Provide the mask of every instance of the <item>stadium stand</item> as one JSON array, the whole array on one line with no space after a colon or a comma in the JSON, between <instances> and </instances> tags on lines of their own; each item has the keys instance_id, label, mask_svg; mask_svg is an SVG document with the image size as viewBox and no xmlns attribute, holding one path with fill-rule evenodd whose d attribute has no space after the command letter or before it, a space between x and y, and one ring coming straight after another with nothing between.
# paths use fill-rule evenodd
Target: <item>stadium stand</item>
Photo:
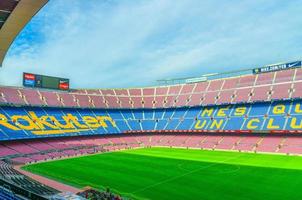
<instances>
[{"instance_id":1,"label":"stadium stand","mask_svg":"<svg viewBox=\"0 0 302 200\"><path fill-rule=\"evenodd\" d=\"M242 103L249 103L261 101L280 100L295 98L300 98L301 76L301 69L290 69L282 71L272 72L263 74L247 75L232 78L228 78L216 80L211 80L204 82L147 88L129 89L111 89L89 90L74 90L70 92L56 92L44 90L29 89L9 87L1 87L0 90L1 103L24 105L48 106L63 107L100 108L163 108L204 105L202 106L212 105Z\"/></svg>"},{"instance_id":2,"label":"stadium stand","mask_svg":"<svg viewBox=\"0 0 302 200\"><path fill-rule=\"evenodd\" d=\"M126 149L159 146L174 147L191 148L215 150L243 151L250 152L260 152L275 153L290 154L294 155L301 154L302 150L302 141L301 137L294 135L274 134L276 135L258 134L242 134L234 133L230 134L208 133L201 135L197 133L193 134L175 133L158 134L154 133L150 134L127 134L115 136L80 136L61 138L53 138L15 141L13 146L10 141L2 142L2 146L1 149L7 148L11 151L3 151L1 154L0 159L5 160L9 160L10 163L17 164L23 164L64 158L72 156L77 156ZM20 152L20 149L28 149Z\"/></svg>"},{"instance_id":3,"label":"stadium stand","mask_svg":"<svg viewBox=\"0 0 302 200\"><path fill-rule=\"evenodd\" d=\"M0 199L5 200L26 200L25 198L19 195L17 195L12 191L6 188L2 187L0 187Z\"/></svg>"},{"instance_id":4,"label":"stadium stand","mask_svg":"<svg viewBox=\"0 0 302 200\"><path fill-rule=\"evenodd\" d=\"M154 131L163 132L191 131L204 132L212 131L229 132L237 131L242 132L246 131L255 132L281 132L296 133L301 132L301 100L282 100L284 101L263 102L259 102L251 104L231 104L220 106L204 106L171 108L143 109L111 109L72 108L58 107L54 108L48 107L36 107L24 106L18 107L5 105L0 107L0 140L7 140L62 136L88 135L103 134L110 134L136 132L150 132Z\"/></svg>"},{"instance_id":5,"label":"stadium stand","mask_svg":"<svg viewBox=\"0 0 302 200\"><path fill-rule=\"evenodd\" d=\"M54 190L36 182L14 170L13 166L83 155L133 148L147 148L156 146L167 147L190 148L247 152L258 152L295 155L302 154L302 112L301 103L302 72L300 68L263 73L243 75L216 79L199 82L154 87L122 89L96 89L92 90L84 89L65 91L56 91L40 89L0 86L0 93L0 167L0 172L7 182L33 194L44 197L48 195L58 195L58 191Z\"/></svg>"},{"instance_id":6,"label":"stadium stand","mask_svg":"<svg viewBox=\"0 0 302 200\"><path fill-rule=\"evenodd\" d=\"M4 161L0 161L0 174L2 179L5 179L6 183L11 183L9 184L15 185L38 196L43 196L45 197L53 195L59 192L45 185L40 184L36 181L27 177L16 170L12 167L12 165ZM6 192L7 195L7 191L3 190L1 190ZM17 196L16 199L20 199Z\"/></svg>"},{"instance_id":7,"label":"stadium stand","mask_svg":"<svg viewBox=\"0 0 302 200\"><path fill-rule=\"evenodd\" d=\"M95 89L75 89L67 91L59 91L31 88L0 86L0 199L48 199L53 196L60 195L58 190L52 188L42 184L26 176L14 168L15 166L58 159L132 148L147 148L157 146L165 147L190 148L213 150L221 150L247 152L258 152L293 155L302 155L302 149L302 99L302 70L300 65L293 68L287 66L294 66L296 62L288 64L281 64L281 70L270 70L278 65L267 66L269 71L219 77L205 76L198 81L141 88ZM0 66L12 41L34 14L46 4L48 0L0 0ZM92 190L81 193L83 197L97 198L101 196L106 198L114 195L109 192L102 193ZM14 20L21 23L8 23Z\"/></svg>"}]
</instances>

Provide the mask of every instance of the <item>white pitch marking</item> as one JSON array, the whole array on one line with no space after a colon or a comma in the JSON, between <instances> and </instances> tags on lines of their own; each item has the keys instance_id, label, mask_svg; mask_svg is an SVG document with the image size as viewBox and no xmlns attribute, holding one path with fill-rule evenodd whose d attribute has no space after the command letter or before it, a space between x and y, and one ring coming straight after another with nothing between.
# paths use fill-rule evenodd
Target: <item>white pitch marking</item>
<instances>
[{"instance_id":1,"label":"white pitch marking","mask_svg":"<svg viewBox=\"0 0 302 200\"><path fill-rule=\"evenodd\" d=\"M162 184L165 183L172 181L185 176L199 171L205 169L206 169L213 166L225 163L226 162L233 159L236 159L242 156L241 154L240 156L229 158L224 160L220 162L212 163L208 165L202 167L191 171L189 171L186 173L173 177L167 179L150 185L135 191L130 193L131 194L133 194L144 191L151 188Z\"/></svg>"}]
</instances>

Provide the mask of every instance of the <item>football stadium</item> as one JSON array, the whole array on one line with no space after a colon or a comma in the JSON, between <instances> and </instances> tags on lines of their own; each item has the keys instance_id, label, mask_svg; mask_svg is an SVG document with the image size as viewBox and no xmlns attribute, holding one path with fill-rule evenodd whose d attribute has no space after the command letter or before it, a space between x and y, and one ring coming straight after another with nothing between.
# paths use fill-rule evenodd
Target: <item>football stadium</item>
<instances>
[{"instance_id":1,"label":"football stadium","mask_svg":"<svg viewBox=\"0 0 302 200\"><path fill-rule=\"evenodd\" d=\"M144 199L167 200L175 199L240 200L297 200L302 198L302 60L293 60L274 64L269 64L241 70L230 70L226 73L215 73L192 78L162 80L153 86L86 89L71 88L69 79L27 72L23 72L23 86L0 85L0 200L89 199L95 200ZM18 35L39 11L47 4L49 0L0 0L0 62L3 63L9 49Z\"/></svg>"}]
</instances>

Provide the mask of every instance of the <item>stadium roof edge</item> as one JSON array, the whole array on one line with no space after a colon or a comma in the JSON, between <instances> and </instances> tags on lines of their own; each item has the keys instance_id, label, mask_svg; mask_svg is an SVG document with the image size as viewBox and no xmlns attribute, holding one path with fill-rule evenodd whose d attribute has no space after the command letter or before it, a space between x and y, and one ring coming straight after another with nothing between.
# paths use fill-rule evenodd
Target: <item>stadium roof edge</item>
<instances>
[{"instance_id":1,"label":"stadium roof edge","mask_svg":"<svg viewBox=\"0 0 302 200\"><path fill-rule=\"evenodd\" d=\"M17 4L16 6L11 12L1 28L0 29L0 67L2 67L3 62L8 50L13 42L17 36L26 25L36 14L49 0L20 0ZM2 0L5 1L7 0Z\"/></svg>"}]
</instances>

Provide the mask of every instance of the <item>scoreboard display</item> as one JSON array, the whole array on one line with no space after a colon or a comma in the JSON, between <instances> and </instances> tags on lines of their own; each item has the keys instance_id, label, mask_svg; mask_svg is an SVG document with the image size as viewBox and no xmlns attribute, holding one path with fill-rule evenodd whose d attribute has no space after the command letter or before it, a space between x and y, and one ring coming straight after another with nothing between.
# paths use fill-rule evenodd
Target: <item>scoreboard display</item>
<instances>
[{"instance_id":1,"label":"scoreboard display","mask_svg":"<svg viewBox=\"0 0 302 200\"><path fill-rule=\"evenodd\" d=\"M50 89L65 90L69 90L69 79L63 78L54 77L41 75L29 73L23 73L23 86L26 87L30 87L43 88Z\"/></svg>"}]
</instances>

